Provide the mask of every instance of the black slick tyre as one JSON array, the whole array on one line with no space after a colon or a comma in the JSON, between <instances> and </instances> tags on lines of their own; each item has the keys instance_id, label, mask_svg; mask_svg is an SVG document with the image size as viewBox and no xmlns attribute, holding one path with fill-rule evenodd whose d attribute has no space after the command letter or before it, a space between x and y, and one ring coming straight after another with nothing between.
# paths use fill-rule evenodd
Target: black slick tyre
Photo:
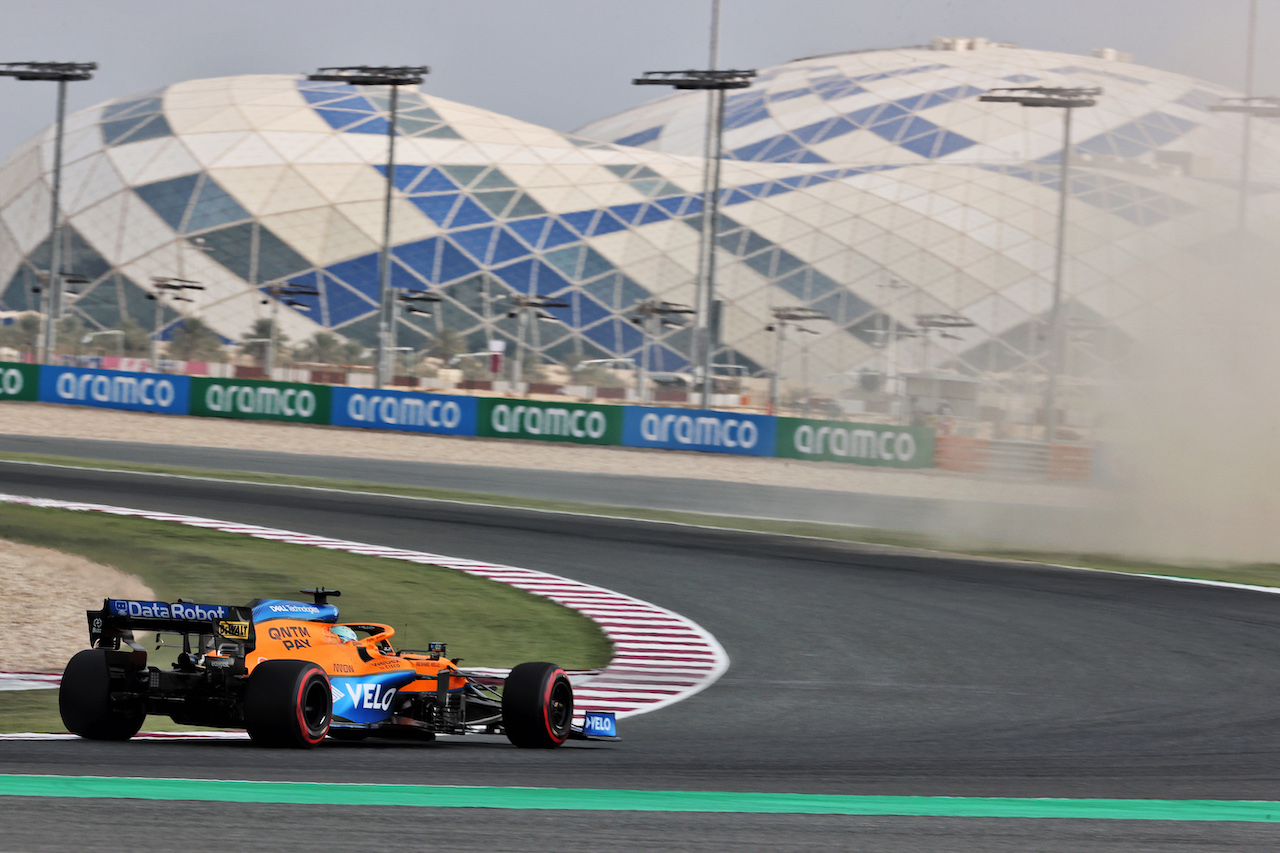
<instances>
[{"instance_id":1,"label":"black slick tyre","mask_svg":"<svg viewBox=\"0 0 1280 853\"><path fill-rule=\"evenodd\" d=\"M332 709L332 699L330 683L322 668L311 662L287 660L261 662L250 674L244 696L244 724L254 744L270 747L310 748L320 743L328 733Z\"/></svg>"},{"instance_id":2,"label":"black slick tyre","mask_svg":"<svg viewBox=\"0 0 1280 853\"><path fill-rule=\"evenodd\" d=\"M573 694L572 687L565 672L555 664L543 662L530 662L517 665L506 678L502 698L503 727L510 742L520 748L551 748L559 746L567 739L571 729L573 712Z\"/></svg>"},{"instance_id":3,"label":"black slick tyre","mask_svg":"<svg viewBox=\"0 0 1280 853\"><path fill-rule=\"evenodd\" d=\"M96 740L128 740L138 732L145 718L145 712L140 704L126 704L113 702L111 692L127 685L119 681L113 685L112 672L112 656L129 657L104 649L88 649L77 653L66 665L59 688L59 710L62 721L69 731L81 737Z\"/></svg>"}]
</instances>

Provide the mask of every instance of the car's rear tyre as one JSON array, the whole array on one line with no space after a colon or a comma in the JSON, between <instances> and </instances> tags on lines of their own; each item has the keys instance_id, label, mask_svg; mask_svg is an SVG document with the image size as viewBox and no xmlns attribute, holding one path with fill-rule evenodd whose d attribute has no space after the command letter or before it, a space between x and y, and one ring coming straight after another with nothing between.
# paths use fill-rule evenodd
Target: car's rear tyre
<instances>
[{"instance_id":1,"label":"car's rear tyre","mask_svg":"<svg viewBox=\"0 0 1280 853\"><path fill-rule=\"evenodd\" d=\"M543 662L531 662L517 665L506 678L502 698L503 727L510 742L520 748L552 748L561 745L567 738L571 730L573 711L573 694L572 687L565 672L555 664Z\"/></svg>"},{"instance_id":2,"label":"car's rear tyre","mask_svg":"<svg viewBox=\"0 0 1280 853\"><path fill-rule=\"evenodd\" d=\"M321 742L328 733L332 710L332 699L330 683L322 668L312 662L285 660L261 662L250 674L244 697L244 724L254 744L271 747L311 748Z\"/></svg>"},{"instance_id":3,"label":"car's rear tyre","mask_svg":"<svg viewBox=\"0 0 1280 853\"><path fill-rule=\"evenodd\" d=\"M118 678L113 685L112 672L113 657L127 658L129 655L104 649L88 649L78 653L66 664L59 689L59 709L62 721L69 731L83 738L98 740L128 740L138 732L145 718L145 712L140 703L113 702L110 693L128 685ZM115 661L121 665L116 667L118 675L123 665L122 661Z\"/></svg>"}]
</instances>

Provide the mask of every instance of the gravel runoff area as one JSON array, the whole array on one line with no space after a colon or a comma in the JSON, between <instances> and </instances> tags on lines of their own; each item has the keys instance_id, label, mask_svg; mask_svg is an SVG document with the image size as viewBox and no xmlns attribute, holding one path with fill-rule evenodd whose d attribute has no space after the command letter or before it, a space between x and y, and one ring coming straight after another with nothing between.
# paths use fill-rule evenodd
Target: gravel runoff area
<instances>
[{"instance_id":1,"label":"gravel runoff area","mask_svg":"<svg viewBox=\"0 0 1280 853\"><path fill-rule=\"evenodd\" d=\"M42 672L59 670L75 653L88 646L88 627L85 620L85 610L101 608L103 598L114 597L153 600L155 595L139 578L77 556L0 539L0 587L6 591L6 614L0 620L0 672Z\"/></svg>"},{"instance_id":2,"label":"gravel runoff area","mask_svg":"<svg viewBox=\"0 0 1280 853\"><path fill-rule=\"evenodd\" d=\"M1096 488L1078 484L1054 484L977 477L930 469L906 470L735 455L470 438L257 421L172 416L36 403L6 402L0 405L0 434L50 436L339 456L622 475L627 474L808 488L903 497L1059 506L1084 506L1096 498Z\"/></svg>"}]
</instances>

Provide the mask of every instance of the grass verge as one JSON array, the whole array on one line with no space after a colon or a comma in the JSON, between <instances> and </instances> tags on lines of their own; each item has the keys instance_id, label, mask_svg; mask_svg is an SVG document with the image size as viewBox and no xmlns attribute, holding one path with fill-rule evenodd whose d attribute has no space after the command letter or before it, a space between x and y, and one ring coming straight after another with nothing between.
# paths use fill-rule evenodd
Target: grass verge
<instances>
[{"instance_id":1,"label":"grass verge","mask_svg":"<svg viewBox=\"0 0 1280 853\"><path fill-rule=\"evenodd\" d=\"M602 667L610 658L609 642L594 622L567 608L509 586L442 567L350 554L149 520L0 503L0 538L81 555L139 577L163 599L192 598L201 602L240 604L259 597L300 598L297 589L320 585L344 591L339 603L344 618L387 623L397 629L396 645L421 649L430 641L447 641L450 654L471 665L508 666L526 660L553 660L570 669ZM0 691L0 730L61 730L56 710L56 691ZM163 656L152 656L155 663L168 663ZM161 720L149 717L148 728ZM49 662L52 669L65 662Z\"/></svg>"}]
</instances>

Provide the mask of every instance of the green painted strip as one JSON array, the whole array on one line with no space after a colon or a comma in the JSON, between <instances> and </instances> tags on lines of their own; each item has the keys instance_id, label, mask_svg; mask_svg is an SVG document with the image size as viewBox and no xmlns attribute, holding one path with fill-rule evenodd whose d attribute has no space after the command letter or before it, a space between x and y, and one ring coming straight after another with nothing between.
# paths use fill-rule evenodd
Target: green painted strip
<instances>
[{"instance_id":1,"label":"green painted strip","mask_svg":"<svg viewBox=\"0 0 1280 853\"><path fill-rule=\"evenodd\" d=\"M406 785L18 775L0 775L0 796L207 801L257 803L593 811L633 811L1018 818L1103 819L1178 821L1280 822L1280 802L1264 801L854 796L814 794L477 787Z\"/></svg>"}]
</instances>

